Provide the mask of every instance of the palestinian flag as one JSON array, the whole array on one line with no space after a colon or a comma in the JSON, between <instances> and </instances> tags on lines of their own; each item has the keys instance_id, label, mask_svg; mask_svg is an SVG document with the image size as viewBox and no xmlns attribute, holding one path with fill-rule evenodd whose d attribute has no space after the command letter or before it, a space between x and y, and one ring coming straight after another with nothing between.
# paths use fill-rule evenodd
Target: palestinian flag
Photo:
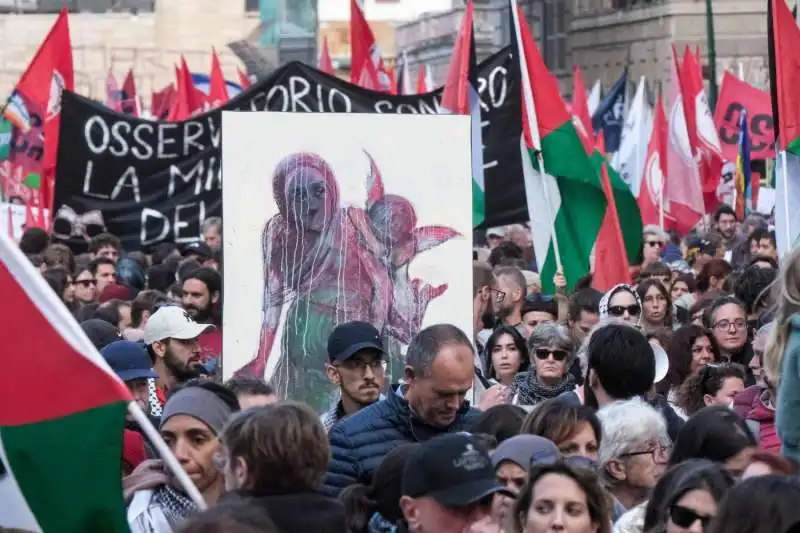
<instances>
[{"instance_id":1,"label":"palestinian flag","mask_svg":"<svg viewBox=\"0 0 800 533\"><path fill-rule=\"evenodd\" d=\"M112 372L71 315L37 271L9 238L0 232L0 289L3 319L0 323L0 343L3 347L4 381L0 393L0 526L35 531L67 533L128 531L121 487L122 442L126 407L131 398L127 388Z\"/></svg>"},{"instance_id":2,"label":"palestinian flag","mask_svg":"<svg viewBox=\"0 0 800 533\"><path fill-rule=\"evenodd\" d=\"M533 109L526 109L531 104L523 91L523 136L521 146L523 154L524 180L536 256L539 263L543 292L554 293L552 280L557 269L556 245L569 289L591 269L591 255L608 206L599 173L600 165L591 159L561 96L557 82L547 69L523 15L518 8L512 26L518 33L512 40L512 47L516 42L522 71L521 90L530 89ZM537 151L541 151L545 173L540 170Z\"/></svg>"},{"instance_id":3,"label":"palestinian flag","mask_svg":"<svg viewBox=\"0 0 800 533\"><path fill-rule=\"evenodd\" d=\"M800 75L800 28L784 0L770 0L768 22L768 49L770 64L770 83L774 123L780 149L795 155L800 155L800 101L797 97L797 80Z\"/></svg>"},{"instance_id":4,"label":"palestinian flag","mask_svg":"<svg viewBox=\"0 0 800 533\"><path fill-rule=\"evenodd\" d=\"M467 5L455 44L453 55L443 93L441 104L443 113L470 115L471 120L473 227L478 226L484 222L486 212L485 203L485 188L483 170L483 145L482 140L480 100L477 87L477 60L473 30L474 6L471 0Z\"/></svg>"}]
</instances>

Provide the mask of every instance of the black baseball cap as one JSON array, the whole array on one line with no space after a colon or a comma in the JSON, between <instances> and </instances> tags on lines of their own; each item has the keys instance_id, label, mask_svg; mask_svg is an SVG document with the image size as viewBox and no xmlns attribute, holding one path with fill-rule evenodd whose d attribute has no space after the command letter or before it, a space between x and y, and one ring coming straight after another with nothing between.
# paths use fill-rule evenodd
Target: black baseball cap
<instances>
[{"instance_id":1,"label":"black baseball cap","mask_svg":"<svg viewBox=\"0 0 800 533\"><path fill-rule=\"evenodd\" d=\"M716 254L716 247L709 239L698 237L690 240L687 244L687 255L691 257L699 253L703 253L712 256Z\"/></svg>"},{"instance_id":2,"label":"black baseball cap","mask_svg":"<svg viewBox=\"0 0 800 533\"><path fill-rule=\"evenodd\" d=\"M111 343L117 341L124 339L123 338L118 328L106 321L101 319L90 319L80 323L81 327L91 342L98 350L102 350L106 346Z\"/></svg>"},{"instance_id":3,"label":"black baseball cap","mask_svg":"<svg viewBox=\"0 0 800 533\"><path fill-rule=\"evenodd\" d=\"M467 507L493 494L498 493L514 496L506 487L497 481L489 454L473 435L461 432L448 434L436 437L421 444L408 460L403 474L402 494L414 498L431 497L444 507L455 508Z\"/></svg>"},{"instance_id":4,"label":"black baseball cap","mask_svg":"<svg viewBox=\"0 0 800 533\"><path fill-rule=\"evenodd\" d=\"M202 241L199 241L188 244L184 249L182 254L184 257L190 254L196 255L204 259L209 259L212 257L213 253L209 245Z\"/></svg>"},{"instance_id":5,"label":"black baseball cap","mask_svg":"<svg viewBox=\"0 0 800 533\"><path fill-rule=\"evenodd\" d=\"M340 363L345 361L360 351L366 349L373 349L378 351L382 356L385 352L382 339L377 329L369 323L357 321L353 321L337 326L330 335L328 339L328 355L331 363Z\"/></svg>"}]
</instances>

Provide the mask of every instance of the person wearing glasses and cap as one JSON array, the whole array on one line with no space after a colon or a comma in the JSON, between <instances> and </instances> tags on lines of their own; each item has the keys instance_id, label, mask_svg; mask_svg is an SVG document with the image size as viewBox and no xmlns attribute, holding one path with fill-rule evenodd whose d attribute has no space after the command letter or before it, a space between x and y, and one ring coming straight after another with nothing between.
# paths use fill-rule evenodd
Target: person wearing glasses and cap
<instances>
[{"instance_id":1,"label":"person wearing glasses and cap","mask_svg":"<svg viewBox=\"0 0 800 533\"><path fill-rule=\"evenodd\" d=\"M337 326L330 335L328 341L328 354L329 360L326 364L326 372L330 381L339 388L340 398L332 408L321 416L320 420L327 432L342 418L378 401L385 381L385 351L380 333L374 326L365 322L354 321Z\"/></svg>"},{"instance_id":2,"label":"person wearing glasses and cap","mask_svg":"<svg viewBox=\"0 0 800 533\"><path fill-rule=\"evenodd\" d=\"M514 498L514 493L498 481L488 451L470 434L461 432L436 437L420 445L410 457L404 469L400 505L405 520L398 528L398 533L413 531L417 533L451 533L499 531L497 525L492 523L491 516L492 502L496 494L503 494Z\"/></svg>"}]
</instances>

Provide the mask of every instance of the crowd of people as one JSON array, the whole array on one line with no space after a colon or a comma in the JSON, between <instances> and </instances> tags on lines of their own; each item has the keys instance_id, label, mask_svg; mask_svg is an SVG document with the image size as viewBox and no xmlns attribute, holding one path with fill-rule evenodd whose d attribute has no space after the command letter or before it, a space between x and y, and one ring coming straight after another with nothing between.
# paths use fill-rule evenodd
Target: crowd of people
<instances>
[{"instance_id":1,"label":"crowd of people","mask_svg":"<svg viewBox=\"0 0 800 533\"><path fill-rule=\"evenodd\" d=\"M419 330L406 348L403 377L394 384L387 379L387 352L382 335L371 323L353 322L338 325L328 339L325 372L340 395L325 413L278 395L260 376L221 381L222 332L221 219L206 220L201 241L182 248L162 243L149 253L121 251L118 238L105 233L91 238L86 254L76 255L35 227L26 231L19 243L148 416L200 494L207 510L194 501L157 455L154 444L133 419L126 421L121 478L132 533L307 533L790 533L800 526L800 380L800 250L779 258L769 221L755 214L740 222L726 205L716 212L712 229L682 237L645 226L640 261L630 271L633 284L620 284L603 293L593 288L590 274L568 290L563 275L554 276L555 294L543 294L528 231L523 227L489 230L484 245L475 248L473 267L473 332L446 323Z\"/></svg>"}]
</instances>

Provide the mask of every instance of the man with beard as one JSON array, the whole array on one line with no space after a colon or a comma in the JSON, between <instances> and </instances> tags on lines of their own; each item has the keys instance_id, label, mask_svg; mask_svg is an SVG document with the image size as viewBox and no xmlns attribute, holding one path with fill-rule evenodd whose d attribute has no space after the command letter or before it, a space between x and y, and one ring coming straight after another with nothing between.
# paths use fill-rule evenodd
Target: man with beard
<instances>
[{"instance_id":1,"label":"man with beard","mask_svg":"<svg viewBox=\"0 0 800 533\"><path fill-rule=\"evenodd\" d=\"M497 296L496 301L496 307L498 311L498 317L504 324L516 328L527 339L529 332L527 327L522 320L522 309L526 294L526 281L520 269L513 267L500 267L495 270L495 288Z\"/></svg>"},{"instance_id":2,"label":"man with beard","mask_svg":"<svg viewBox=\"0 0 800 533\"><path fill-rule=\"evenodd\" d=\"M198 337L215 326L208 324L199 324L193 320L187 311L176 306L165 306L157 310L150 318L145 326L143 338L158 378L149 382L149 392L150 414L154 416L161 416L162 407L166 400L166 391L181 383L204 374L203 361Z\"/></svg>"},{"instance_id":3,"label":"man with beard","mask_svg":"<svg viewBox=\"0 0 800 533\"><path fill-rule=\"evenodd\" d=\"M222 280L219 272L209 267L202 267L191 271L182 278L182 306L191 317L198 323L216 326L200 336L199 340L201 352L204 362L220 356L222 351L221 308L221 291Z\"/></svg>"},{"instance_id":4,"label":"man with beard","mask_svg":"<svg viewBox=\"0 0 800 533\"><path fill-rule=\"evenodd\" d=\"M736 233L738 224L738 220L735 212L728 204L722 204L717 210L714 216L714 226L716 230L722 238L722 244L726 251L731 251L736 244Z\"/></svg>"},{"instance_id":5,"label":"man with beard","mask_svg":"<svg viewBox=\"0 0 800 533\"><path fill-rule=\"evenodd\" d=\"M327 433L341 419L379 400L380 392L385 380L385 351L380 334L374 326L365 322L354 321L337 326L328 338L328 353L329 361L326 365L326 372L330 381L340 389L340 399L329 411L322 415L321 421Z\"/></svg>"}]
</instances>

